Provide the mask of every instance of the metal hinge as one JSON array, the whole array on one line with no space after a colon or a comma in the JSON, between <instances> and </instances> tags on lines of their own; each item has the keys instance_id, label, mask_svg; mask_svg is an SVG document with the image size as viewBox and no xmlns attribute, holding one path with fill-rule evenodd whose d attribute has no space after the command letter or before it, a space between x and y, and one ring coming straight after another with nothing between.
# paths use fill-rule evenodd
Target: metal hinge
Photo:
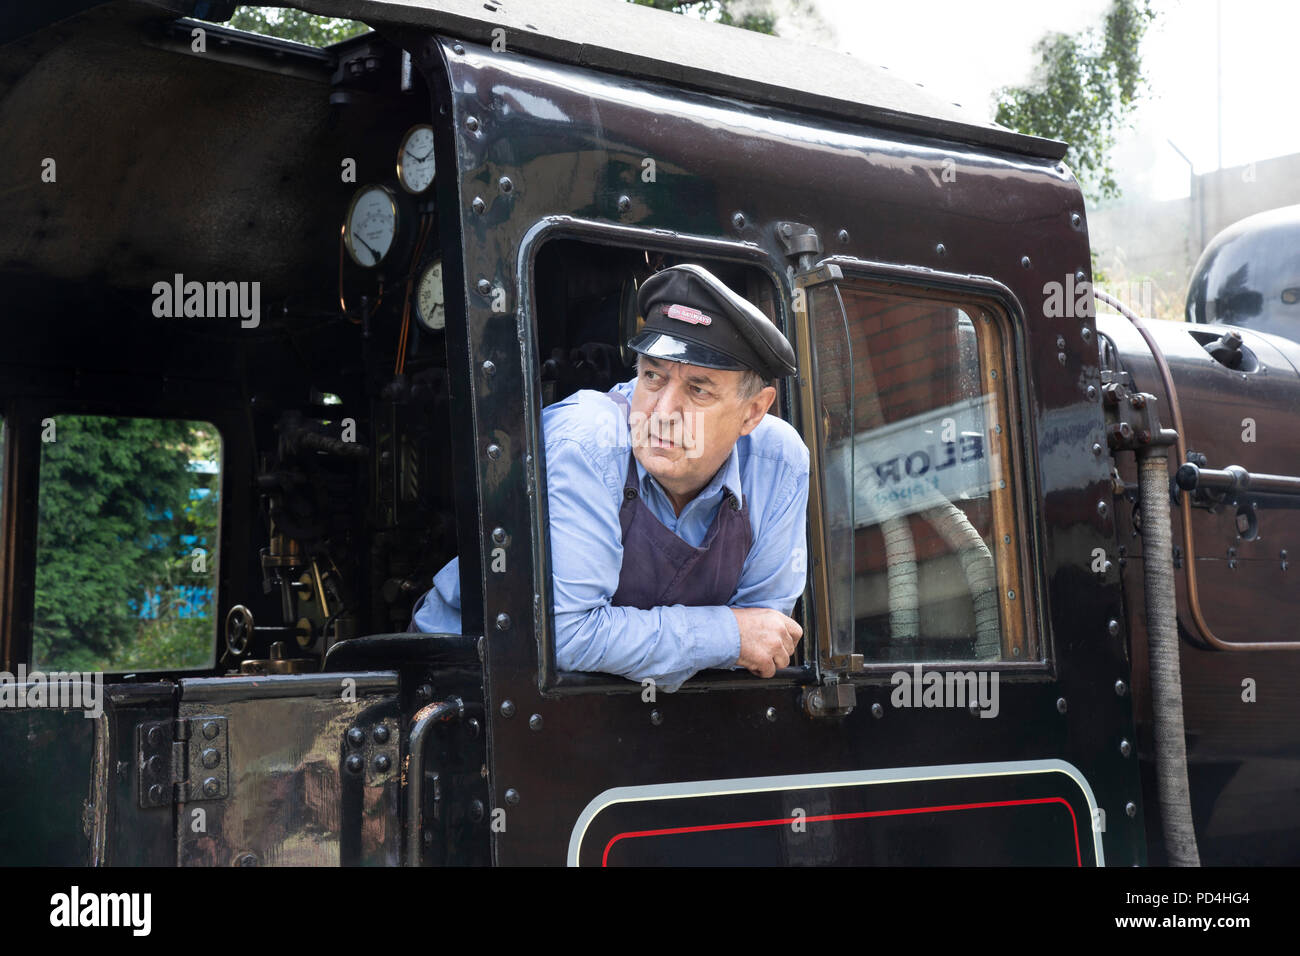
<instances>
[{"instance_id":1,"label":"metal hinge","mask_svg":"<svg viewBox=\"0 0 1300 956\"><path fill-rule=\"evenodd\" d=\"M138 798L140 807L146 809L168 806L172 804L225 798L229 792L228 718L221 716L197 716L173 720L140 723L136 727Z\"/></svg>"}]
</instances>

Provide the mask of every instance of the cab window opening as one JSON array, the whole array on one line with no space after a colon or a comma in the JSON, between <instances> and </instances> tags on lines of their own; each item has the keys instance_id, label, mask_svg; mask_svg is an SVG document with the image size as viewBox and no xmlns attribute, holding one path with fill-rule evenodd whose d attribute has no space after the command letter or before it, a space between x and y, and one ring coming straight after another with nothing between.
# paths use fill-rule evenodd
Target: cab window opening
<instances>
[{"instance_id":1,"label":"cab window opening","mask_svg":"<svg viewBox=\"0 0 1300 956\"><path fill-rule=\"evenodd\" d=\"M692 263L702 265L780 326L777 288L769 275L756 266L695 255L609 245L580 239L560 238L547 241L536 253L532 270L535 305L539 398L542 409L561 402L583 389L605 392L638 377L638 354L626 347L644 321L636 312L637 291L641 283L658 271L677 264ZM566 672L559 674L561 686L635 687L625 678L598 672ZM551 612L542 650L555 674L554 599L550 580L545 586ZM713 684L714 680L751 677L745 670L703 672L685 683L683 690ZM789 413L783 402L782 388L767 414L788 420ZM803 668L808 641L800 641L789 667ZM790 617L804 624L803 597L796 602ZM549 521L541 528L550 551ZM545 489L544 469L538 483Z\"/></svg>"}]
</instances>

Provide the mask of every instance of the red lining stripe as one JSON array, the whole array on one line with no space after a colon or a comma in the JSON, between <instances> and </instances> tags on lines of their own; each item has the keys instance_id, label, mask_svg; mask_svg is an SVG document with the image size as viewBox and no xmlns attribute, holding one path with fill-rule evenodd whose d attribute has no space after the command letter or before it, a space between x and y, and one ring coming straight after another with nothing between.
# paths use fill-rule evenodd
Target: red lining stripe
<instances>
[{"instance_id":1,"label":"red lining stripe","mask_svg":"<svg viewBox=\"0 0 1300 956\"><path fill-rule=\"evenodd\" d=\"M913 808L907 808L814 816L802 818L806 822L816 822L867 818L872 817L944 812L962 810L1053 803L1060 803L1065 805L1071 816L1074 833L1077 866L1082 866L1079 836L1076 815L1070 803L1061 797L1048 797L1027 799ZM791 818L670 828L621 833L610 839L605 848L602 858L602 867L608 867L608 856L614 844L623 839L686 833L789 825L798 818Z\"/></svg>"}]
</instances>

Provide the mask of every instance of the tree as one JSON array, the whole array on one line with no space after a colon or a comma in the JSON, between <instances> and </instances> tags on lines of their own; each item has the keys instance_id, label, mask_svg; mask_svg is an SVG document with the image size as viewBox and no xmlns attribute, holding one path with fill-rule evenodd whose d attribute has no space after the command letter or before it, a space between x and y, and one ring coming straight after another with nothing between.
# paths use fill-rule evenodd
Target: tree
<instances>
[{"instance_id":1,"label":"tree","mask_svg":"<svg viewBox=\"0 0 1300 956\"><path fill-rule=\"evenodd\" d=\"M366 32L370 28L359 21L322 17L298 10L252 6L239 6L229 21L231 27L247 31L294 41L318 47L327 46Z\"/></svg>"},{"instance_id":2,"label":"tree","mask_svg":"<svg viewBox=\"0 0 1300 956\"><path fill-rule=\"evenodd\" d=\"M191 461L215 458L220 443L212 426L197 422L61 414L54 422L53 440L43 442L39 478L34 637L34 659L42 666L83 671L202 666L208 662L215 635L210 598L216 572L217 489L204 487L213 477L192 471ZM204 570L197 573L192 553L195 547L205 549Z\"/></svg>"},{"instance_id":3,"label":"tree","mask_svg":"<svg viewBox=\"0 0 1300 956\"><path fill-rule=\"evenodd\" d=\"M636 4L687 15L770 35L775 34L776 16L766 5L725 0L630 0Z\"/></svg>"},{"instance_id":4,"label":"tree","mask_svg":"<svg viewBox=\"0 0 1300 956\"><path fill-rule=\"evenodd\" d=\"M1119 190L1109 158L1119 128L1123 126L1147 87L1141 68L1140 43L1155 13L1148 0L1114 0L1100 31L1094 27L1072 35L1057 33L1044 36L1034 47L1040 59L1034 80L1028 86L1004 88L997 93L996 122L1024 133L1062 140L1069 144L1067 159L1087 196L1094 201L1118 196Z\"/></svg>"},{"instance_id":5,"label":"tree","mask_svg":"<svg viewBox=\"0 0 1300 956\"><path fill-rule=\"evenodd\" d=\"M357 21L322 17L297 10L269 7L239 6L228 24L238 29L322 47L366 32L370 28ZM648 0L629 0L635 3L767 34L775 34L776 16L763 0Z\"/></svg>"}]
</instances>

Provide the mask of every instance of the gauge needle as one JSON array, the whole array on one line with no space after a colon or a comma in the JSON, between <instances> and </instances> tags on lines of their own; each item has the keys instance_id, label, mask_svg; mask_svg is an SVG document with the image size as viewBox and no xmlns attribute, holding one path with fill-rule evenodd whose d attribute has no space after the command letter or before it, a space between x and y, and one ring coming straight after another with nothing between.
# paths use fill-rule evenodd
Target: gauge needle
<instances>
[{"instance_id":1,"label":"gauge needle","mask_svg":"<svg viewBox=\"0 0 1300 956\"><path fill-rule=\"evenodd\" d=\"M376 251L358 235L357 236L354 232L353 237L359 242L370 252L373 259L376 263L379 261L380 257Z\"/></svg>"}]
</instances>

